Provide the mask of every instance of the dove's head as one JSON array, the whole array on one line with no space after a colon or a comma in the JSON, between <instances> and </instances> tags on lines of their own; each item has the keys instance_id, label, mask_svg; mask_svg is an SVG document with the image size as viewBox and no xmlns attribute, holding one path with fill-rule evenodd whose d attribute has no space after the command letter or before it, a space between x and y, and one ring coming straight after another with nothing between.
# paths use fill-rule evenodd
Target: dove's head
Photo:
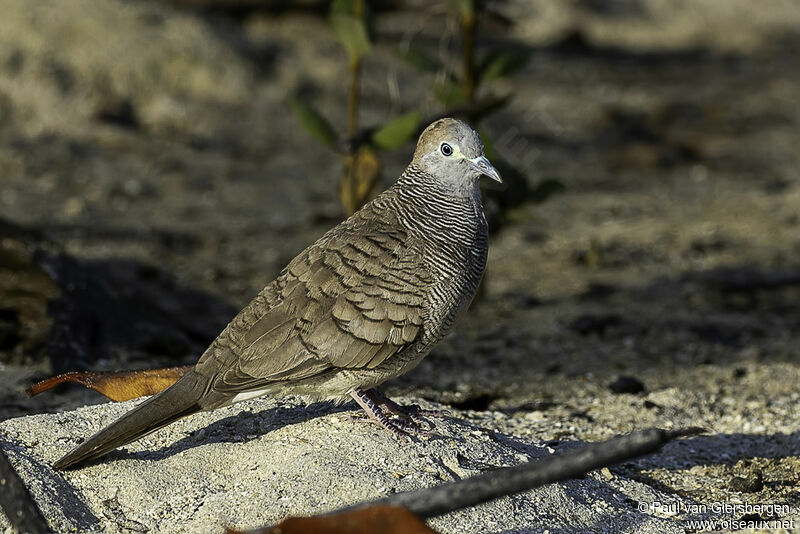
<instances>
[{"instance_id":1,"label":"dove's head","mask_svg":"<svg viewBox=\"0 0 800 534\"><path fill-rule=\"evenodd\" d=\"M502 182L500 175L483 153L483 145L479 136L467 123L453 118L444 118L434 122L425 129L419 138L412 162L413 165L437 179L459 190L466 190L474 186L481 175L485 175L497 181Z\"/></svg>"}]
</instances>

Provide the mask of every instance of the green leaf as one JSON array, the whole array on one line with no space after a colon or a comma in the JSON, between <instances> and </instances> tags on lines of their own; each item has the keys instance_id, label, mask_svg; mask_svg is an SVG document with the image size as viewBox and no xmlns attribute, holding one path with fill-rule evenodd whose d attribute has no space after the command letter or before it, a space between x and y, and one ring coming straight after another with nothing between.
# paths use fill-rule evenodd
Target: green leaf
<instances>
[{"instance_id":1,"label":"green leaf","mask_svg":"<svg viewBox=\"0 0 800 534\"><path fill-rule=\"evenodd\" d=\"M332 30L337 39L346 50L351 60L358 59L370 51L372 45L367 24L368 18L366 12L356 13L356 3L352 0L337 0L331 5L330 22Z\"/></svg>"},{"instance_id":2,"label":"green leaf","mask_svg":"<svg viewBox=\"0 0 800 534\"><path fill-rule=\"evenodd\" d=\"M435 73L445 69L438 59L421 50L413 48L409 48L407 51L396 50L396 56L405 61L409 64L423 71Z\"/></svg>"},{"instance_id":3,"label":"green leaf","mask_svg":"<svg viewBox=\"0 0 800 534\"><path fill-rule=\"evenodd\" d=\"M528 55L523 52L525 51L513 50L500 50L489 53L480 63L478 67L478 76L481 82L486 82L508 76L522 68L529 59Z\"/></svg>"},{"instance_id":4,"label":"green leaf","mask_svg":"<svg viewBox=\"0 0 800 534\"><path fill-rule=\"evenodd\" d=\"M338 40L346 50L351 59L358 59L370 51L371 44L364 21L353 16L342 14L332 14L330 20L332 28Z\"/></svg>"},{"instance_id":5,"label":"green leaf","mask_svg":"<svg viewBox=\"0 0 800 534\"><path fill-rule=\"evenodd\" d=\"M390 150L398 148L413 138L417 131L421 118L421 112L414 111L395 118L391 120L372 134L372 142L377 148Z\"/></svg>"},{"instance_id":6,"label":"green leaf","mask_svg":"<svg viewBox=\"0 0 800 534\"><path fill-rule=\"evenodd\" d=\"M335 148L338 141L338 136L331 125L313 106L297 97L293 97L290 101L290 106L302 125L312 137L328 147Z\"/></svg>"}]
</instances>

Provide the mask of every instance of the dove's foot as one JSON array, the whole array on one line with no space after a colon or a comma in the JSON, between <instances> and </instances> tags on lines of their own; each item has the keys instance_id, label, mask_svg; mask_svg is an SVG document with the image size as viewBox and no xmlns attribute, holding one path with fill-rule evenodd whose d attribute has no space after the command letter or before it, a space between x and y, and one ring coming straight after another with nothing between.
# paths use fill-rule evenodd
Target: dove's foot
<instances>
[{"instance_id":1,"label":"dove's foot","mask_svg":"<svg viewBox=\"0 0 800 534\"><path fill-rule=\"evenodd\" d=\"M428 415L441 415L443 412L424 410L415 405L406 407L396 403L375 389L366 390L356 389L350 394L364 410L371 421L378 424L402 441L408 441L408 435L416 433L427 434L436 426L423 416ZM387 412L398 417L390 419Z\"/></svg>"},{"instance_id":2,"label":"dove's foot","mask_svg":"<svg viewBox=\"0 0 800 534\"><path fill-rule=\"evenodd\" d=\"M365 392L374 400L385 407L391 413L398 416L411 419L418 418L425 420L426 417L442 417L450 414L449 410L432 410L424 409L415 404L409 405L401 405L395 402L378 390L373 388Z\"/></svg>"}]
</instances>

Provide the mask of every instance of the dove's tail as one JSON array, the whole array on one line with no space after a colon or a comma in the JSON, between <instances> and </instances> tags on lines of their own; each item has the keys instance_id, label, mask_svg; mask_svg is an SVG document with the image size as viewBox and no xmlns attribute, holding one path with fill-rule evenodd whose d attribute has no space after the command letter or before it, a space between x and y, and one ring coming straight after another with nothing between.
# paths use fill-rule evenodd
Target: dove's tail
<instances>
[{"instance_id":1,"label":"dove's tail","mask_svg":"<svg viewBox=\"0 0 800 534\"><path fill-rule=\"evenodd\" d=\"M146 400L113 423L96 433L55 463L53 467L59 471L83 462L100 457L118 447L140 438L179 419L202 409L198 402L204 394L206 379L191 371L172 386Z\"/></svg>"}]
</instances>

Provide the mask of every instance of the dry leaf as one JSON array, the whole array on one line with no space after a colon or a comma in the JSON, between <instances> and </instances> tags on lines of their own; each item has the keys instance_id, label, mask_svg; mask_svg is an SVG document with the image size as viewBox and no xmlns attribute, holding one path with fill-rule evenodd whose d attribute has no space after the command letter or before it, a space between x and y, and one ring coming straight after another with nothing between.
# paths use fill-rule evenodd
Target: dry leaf
<instances>
[{"instance_id":1,"label":"dry leaf","mask_svg":"<svg viewBox=\"0 0 800 534\"><path fill-rule=\"evenodd\" d=\"M29 396L34 396L40 393L51 389L60 384L70 382L79 383L100 393L113 401L120 402L154 394L164 390L173 384L194 366L177 367L131 371L104 371L72 372L59 375L37 383L26 390Z\"/></svg>"},{"instance_id":2,"label":"dry leaf","mask_svg":"<svg viewBox=\"0 0 800 534\"><path fill-rule=\"evenodd\" d=\"M288 518L275 527L268 529L249 531L245 534L397 534L437 534L417 516L404 508L392 506L373 506L332 515L302 518ZM241 532L228 529L229 534Z\"/></svg>"},{"instance_id":3,"label":"dry leaf","mask_svg":"<svg viewBox=\"0 0 800 534\"><path fill-rule=\"evenodd\" d=\"M344 167L342 180L339 189L340 198L344 207L348 214L352 214L365 204L376 192L379 182L381 167L381 162L375 151L370 146L363 146L354 154L347 154L343 156Z\"/></svg>"}]
</instances>

